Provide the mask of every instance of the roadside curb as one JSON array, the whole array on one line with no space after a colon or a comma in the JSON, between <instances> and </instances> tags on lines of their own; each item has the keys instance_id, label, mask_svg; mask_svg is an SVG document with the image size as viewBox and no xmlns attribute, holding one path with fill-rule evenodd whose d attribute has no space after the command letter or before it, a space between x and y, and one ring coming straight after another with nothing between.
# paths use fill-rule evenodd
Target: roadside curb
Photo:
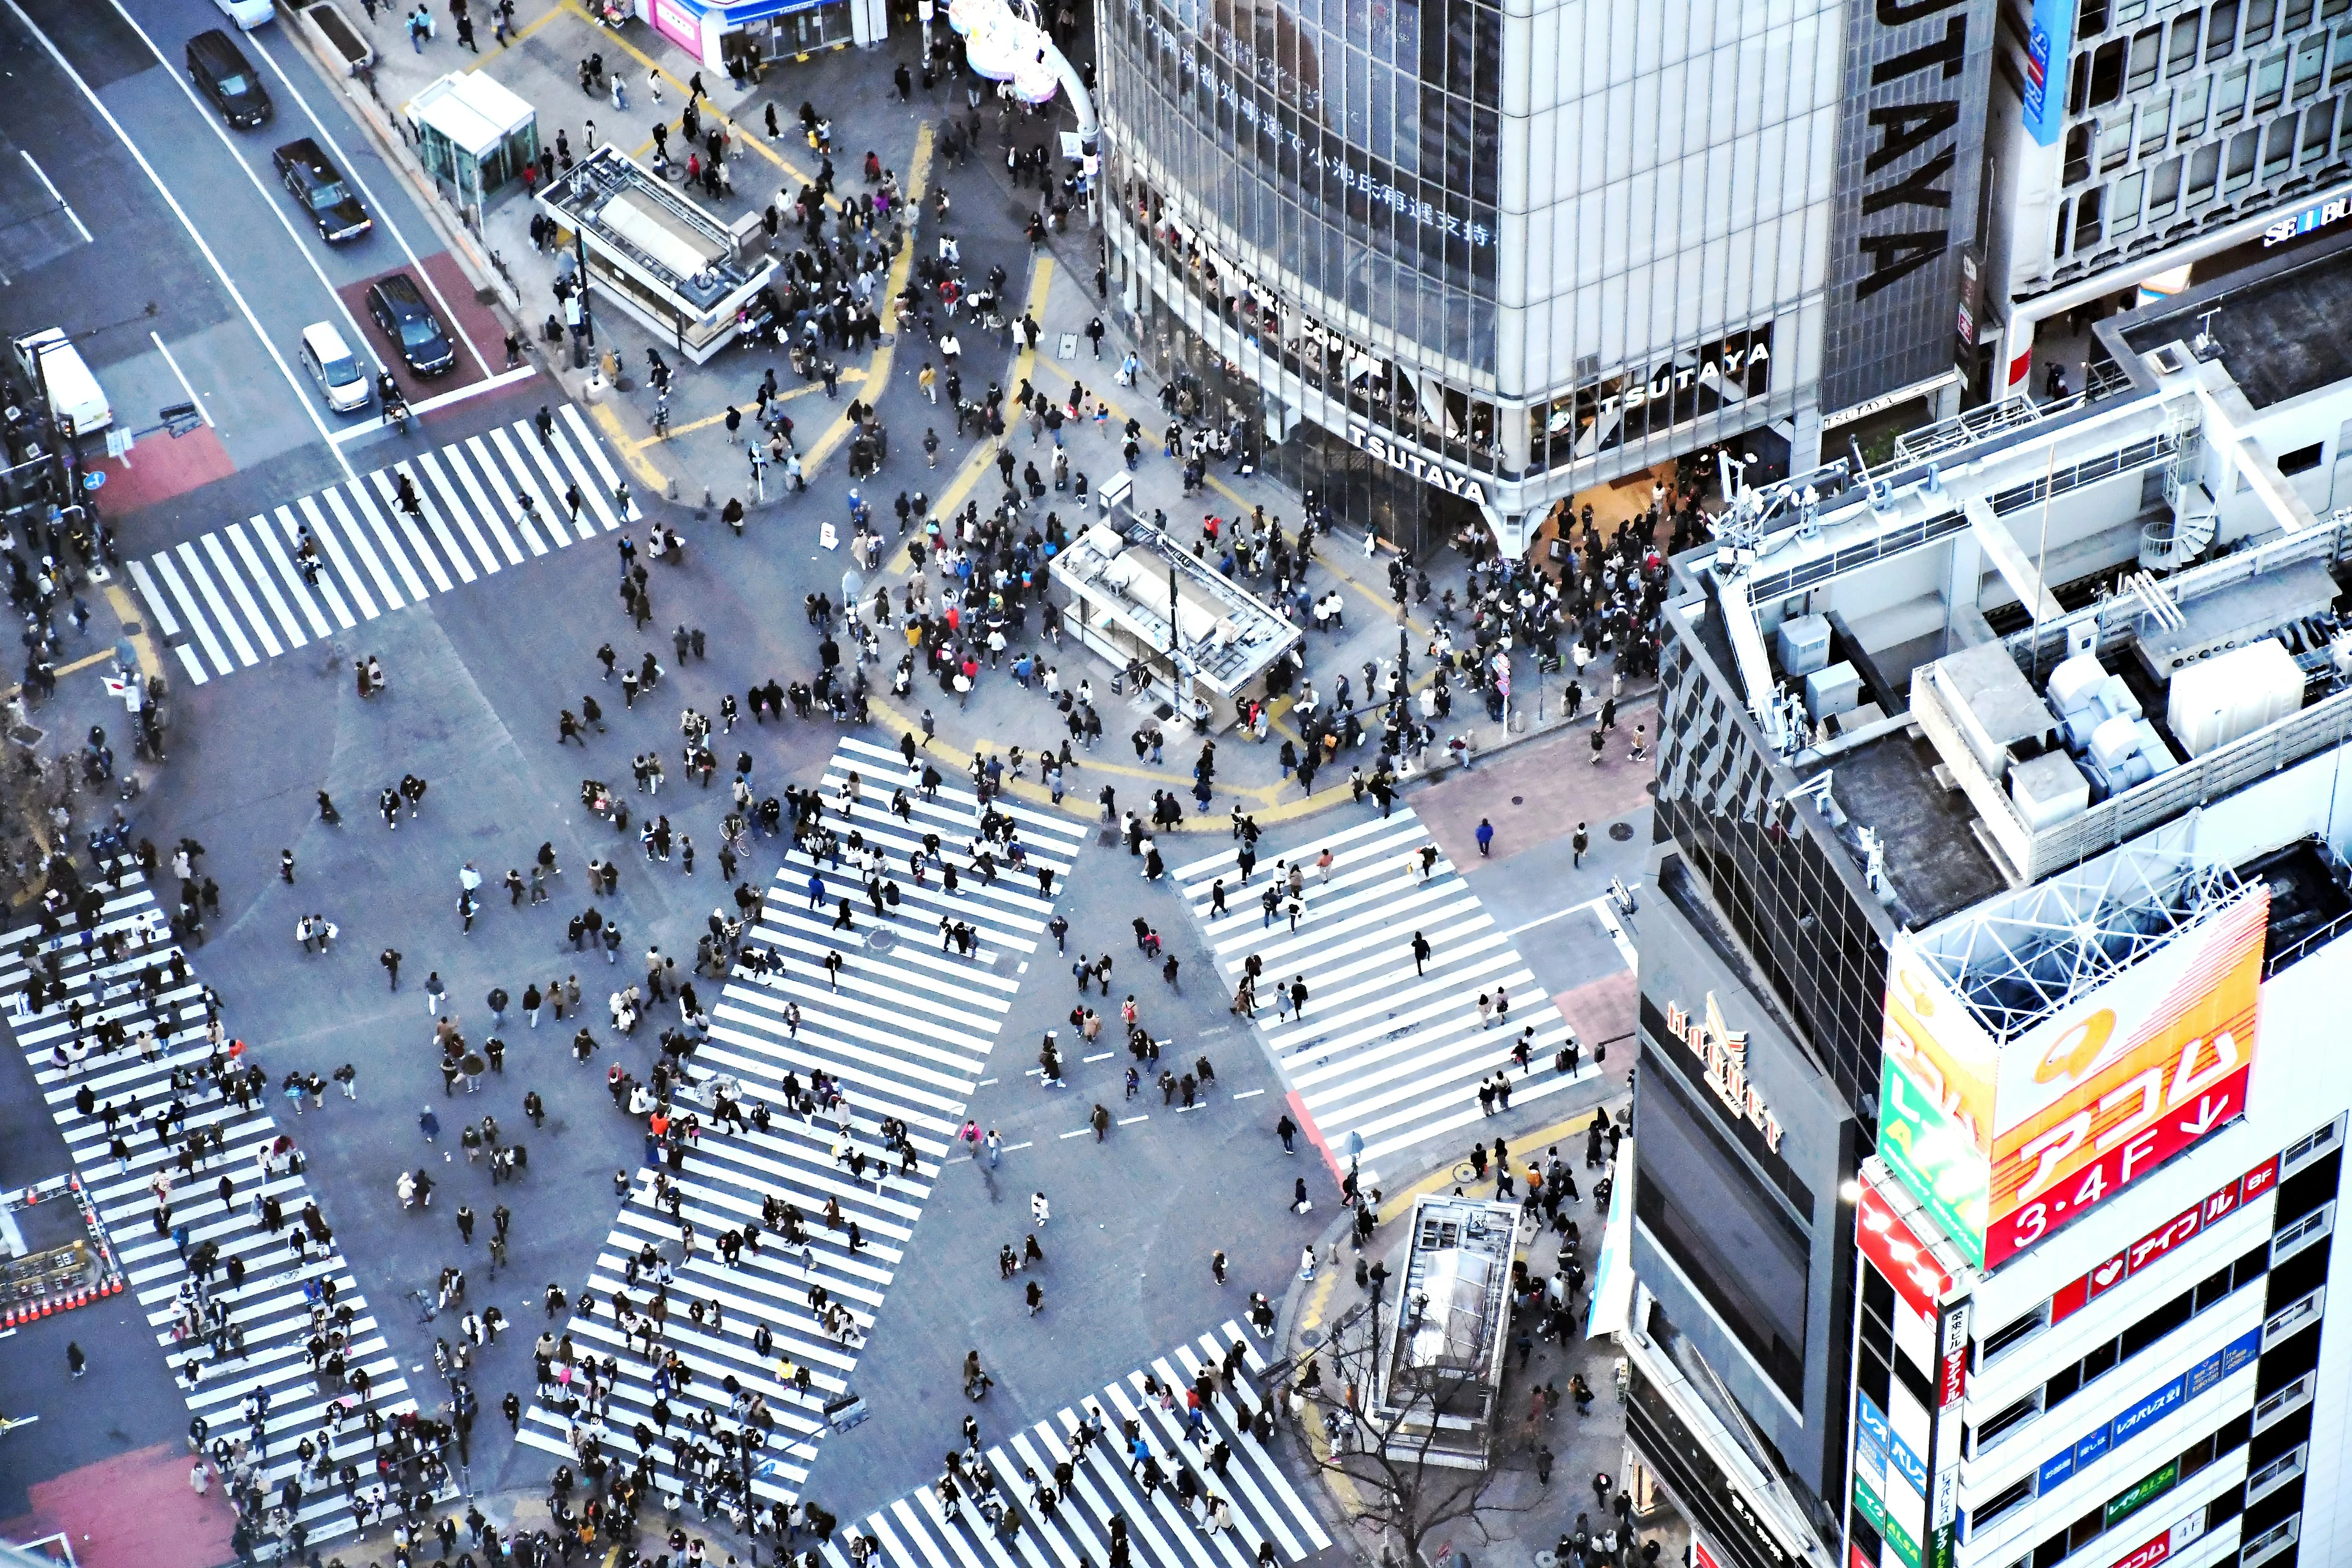
<instances>
[{"instance_id":1,"label":"roadside curb","mask_svg":"<svg viewBox=\"0 0 2352 1568\"><path fill-rule=\"evenodd\" d=\"M502 288L486 255L478 251L476 239L462 224L451 227L437 191L415 163L405 136L400 132L391 109L373 94L372 75L364 79L323 55L320 44L300 20L299 0L277 0L282 32L290 38L328 86L340 92L375 144L378 152L399 174L426 219L474 288L478 301L507 313L510 326L520 318L520 290L510 284ZM359 90L356 83L367 81L370 90Z\"/></svg>"}]
</instances>

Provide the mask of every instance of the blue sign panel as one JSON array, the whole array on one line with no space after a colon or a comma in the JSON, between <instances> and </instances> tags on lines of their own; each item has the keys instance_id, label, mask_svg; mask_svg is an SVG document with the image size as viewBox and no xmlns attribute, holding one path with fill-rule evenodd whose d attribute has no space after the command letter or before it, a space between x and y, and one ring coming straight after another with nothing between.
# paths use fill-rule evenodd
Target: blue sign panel
<instances>
[{"instance_id":1,"label":"blue sign panel","mask_svg":"<svg viewBox=\"0 0 2352 1568\"><path fill-rule=\"evenodd\" d=\"M2105 1426L2044 1461L2038 1472L2037 1493L2045 1493L2110 1451L2200 1396L2237 1372L2252 1363L2260 1352L2262 1334L2259 1328L2250 1331L2207 1357L2182 1376L2147 1395Z\"/></svg>"},{"instance_id":2,"label":"blue sign panel","mask_svg":"<svg viewBox=\"0 0 2352 1568\"><path fill-rule=\"evenodd\" d=\"M2039 145L2054 145L2063 129L2077 0L2035 0L2030 21L2022 114L2024 125Z\"/></svg>"},{"instance_id":3,"label":"blue sign panel","mask_svg":"<svg viewBox=\"0 0 2352 1568\"><path fill-rule=\"evenodd\" d=\"M2127 1441L2150 1422L2179 1408L2185 1399L2186 1378L2177 1378L2147 1395L2117 1415L2111 1424L2111 1444L2118 1446Z\"/></svg>"}]
</instances>

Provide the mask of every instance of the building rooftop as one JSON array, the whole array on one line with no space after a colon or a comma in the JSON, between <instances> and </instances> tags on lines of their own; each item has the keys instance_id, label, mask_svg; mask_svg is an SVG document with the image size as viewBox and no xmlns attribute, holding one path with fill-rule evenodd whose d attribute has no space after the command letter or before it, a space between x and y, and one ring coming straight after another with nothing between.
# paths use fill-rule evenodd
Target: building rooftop
<instances>
[{"instance_id":1,"label":"building rooftop","mask_svg":"<svg viewBox=\"0 0 2352 1568\"><path fill-rule=\"evenodd\" d=\"M754 281L755 272L740 264L728 226L607 142L542 189L538 199L565 221L582 227L595 242L631 263L699 311L709 311Z\"/></svg>"},{"instance_id":2,"label":"building rooftop","mask_svg":"<svg viewBox=\"0 0 2352 1568\"><path fill-rule=\"evenodd\" d=\"M2014 970L2033 978L2016 997L1991 982L1982 1005L2023 1016L2046 971L2069 984L2098 967L2106 937L2084 934L2111 917L2126 925L2161 902L2074 886L2084 868L2306 760L2325 758L2352 736L2352 510L2326 516L2327 456L2283 473L2274 454L2339 441L2352 458L2352 342L2330 324L2352 316L2352 238L2101 325L2129 371L2128 384L2053 406L1982 411L1928 431L1906 460L1854 475L1843 462L1740 497L1716 523L1717 543L1676 561L1679 623L1714 668L1709 679L1775 765L1768 795L1810 798L1895 924L1916 931L2026 892L2071 910L2019 909ZM2193 341L2208 311L2219 353Z\"/></svg>"},{"instance_id":3,"label":"building rooftop","mask_svg":"<svg viewBox=\"0 0 2352 1568\"><path fill-rule=\"evenodd\" d=\"M1237 583L1173 542L1163 531L1131 515L1124 532L1106 521L1080 530L1054 563L1054 575L1087 599L1094 608L1124 622L1143 645L1164 651L1168 648L1171 595L1180 629L1181 651L1193 674L1222 694L1232 694L1303 636L1297 626Z\"/></svg>"},{"instance_id":4,"label":"building rooftop","mask_svg":"<svg viewBox=\"0 0 2352 1568\"><path fill-rule=\"evenodd\" d=\"M2352 341L2342 325L2352 319L2352 268L2341 264L2347 242L2280 259L2277 264L2231 275L2122 319L2132 323L2116 334L2135 355L2149 353L2174 341L2196 343L2200 332L2209 333L2220 362L2253 408L2264 408L2352 378Z\"/></svg>"},{"instance_id":5,"label":"building rooftop","mask_svg":"<svg viewBox=\"0 0 2352 1568\"><path fill-rule=\"evenodd\" d=\"M1827 776L1829 798L1824 815L1843 816L1847 824L1838 834L1859 862L1866 859L1852 829L1872 828L1882 847L1884 872L1895 891L1895 921L1904 926L1926 925L2001 892L2008 885L1973 831L1975 814L1965 796L1938 784L1934 771L1938 760L1933 746L1899 728L1798 770L1809 782Z\"/></svg>"}]
</instances>

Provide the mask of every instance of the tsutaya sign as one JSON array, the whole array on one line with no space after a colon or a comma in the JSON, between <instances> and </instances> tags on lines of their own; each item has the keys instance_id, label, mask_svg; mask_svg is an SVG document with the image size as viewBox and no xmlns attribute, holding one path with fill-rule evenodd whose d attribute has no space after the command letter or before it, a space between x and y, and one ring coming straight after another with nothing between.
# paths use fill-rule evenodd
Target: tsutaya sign
<instances>
[{"instance_id":1,"label":"tsutaya sign","mask_svg":"<svg viewBox=\"0 0 2352 1568\"><path fill-rule=\"evenodd\" d=\"M1487 504L1488 498L1479 479L1451 468L1422 455L1403 443L1351 419L1347 424L1347 435L1350 442L1390 466L1404 471L1482 507Z\"/></svg>"},{"instance_id":2,"label":"tsutaya sign","mask_svg":"<svg viewBox=\"0 0 2352 1568\"><path fill-rule=\"evenodd\" d=\"M1762 1132L1769 1151L1778 1153L1784 1131L1746 1074L1747 1031L1727 1030L1713 992L1707 993L1704 1020L1692 1018L1678 1003L1668 1003L1666 1016L1668 1032L1685 1043L1702 1060L1708 1083L1733 1114L1745 1120Z\"/></svg>"}]
</instances>

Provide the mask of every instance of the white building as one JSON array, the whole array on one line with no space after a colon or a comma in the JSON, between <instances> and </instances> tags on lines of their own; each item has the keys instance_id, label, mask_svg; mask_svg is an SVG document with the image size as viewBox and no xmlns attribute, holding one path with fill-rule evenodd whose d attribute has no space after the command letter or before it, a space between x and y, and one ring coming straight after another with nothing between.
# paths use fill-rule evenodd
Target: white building
<instances>
[{"instance_id":1,"label":"white building","mask_svg":"<svg viewBox=\"0 0 2352 1568\"><path fill-rule=\"evenodd\" d=\"M2352 268L2334 242L2101 325L2124 381L2056 409L2017 399L1904 438L1904 458L1825 497L1756 514L1739 548L1683 558L1664 670L1654 893L1643 904L1633 1222L1616 1263L1630 1261L1628 1473L1684 1513L1711 1562L1751 1568L2027 1568L2341 1563L2352 1558L2352 1521L2342 1517L2352 1348L2324 1316L2352 1068L2333 1026L2352 973L2352 497L2329 498L2352 417L2352 346L2310 323L2336 318Z\"/></svg>"}]
</instances>

